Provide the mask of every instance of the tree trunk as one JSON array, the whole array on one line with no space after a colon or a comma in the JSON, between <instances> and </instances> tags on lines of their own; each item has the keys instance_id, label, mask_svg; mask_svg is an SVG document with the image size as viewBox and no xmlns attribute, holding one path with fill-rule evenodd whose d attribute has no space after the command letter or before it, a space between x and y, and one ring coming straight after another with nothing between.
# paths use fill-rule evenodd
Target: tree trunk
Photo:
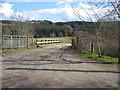
<instances>
[{"instance_id":1,"label":"tree trunk","mask_svg":"<svg viewBox=\"0 0 120 90\"><path fill-rule=\"evenodd\" d=\"M94 44L95 43L91 42L91 53L94 53Z\"/></svg>"},{"instance_id":2,"label":"tree trunk","mask_svg":"<svg viewBox=\"0 0 120 90\"><path fill-rule=\"evenodd\" d=\"M118 62L120 65L120 27L119 26L120 22L118 20L118 41L119 39L118 44L119 44L118 51Z\"/></svg>"},{"instance_id":3,"label":"tree trunk","mask_svg":"<svg viewBox=\"0 0 120 90\"><path fill-rule=\"evenodd\" d=\"M99 57L103 56L101 54L101 52L99 43L98 36L98 31L96 34L96 39L98 52Z\"/></svg>"}]
</instances>

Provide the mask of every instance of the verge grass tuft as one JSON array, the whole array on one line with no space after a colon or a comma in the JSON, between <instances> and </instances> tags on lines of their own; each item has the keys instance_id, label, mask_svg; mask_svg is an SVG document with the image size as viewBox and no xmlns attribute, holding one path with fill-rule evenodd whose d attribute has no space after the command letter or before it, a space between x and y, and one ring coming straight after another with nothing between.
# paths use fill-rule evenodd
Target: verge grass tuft
<instances>
[{"instance_id":1,"label":"verge grass tuft","mask_svg":"<svg viewBox=\"0 0 120 90\"><path fill-rule=\"evenodd\" d=\"M84 56L88 56L86 57L90 58L101 61L104 63L107 63L118 64L118 58L114 58L109 56L105 56L99 57L99 55L95 53L92 53L88 51L82 50L76 50L76 52Z\"/></svg>"}]
</instances>

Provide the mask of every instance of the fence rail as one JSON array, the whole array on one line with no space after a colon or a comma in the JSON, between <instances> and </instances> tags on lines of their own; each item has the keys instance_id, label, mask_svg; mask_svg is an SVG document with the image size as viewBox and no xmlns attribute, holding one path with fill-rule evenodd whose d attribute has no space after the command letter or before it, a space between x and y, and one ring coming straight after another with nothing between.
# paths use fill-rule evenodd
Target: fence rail
<instances>
[{"instance_id":1,"label":"fence rail","mask_svg":"<svg viewBox=\"0 0 120 90\"><path fill-rule=\"evenodd\" d=\"M63 39L62 38L56 39L50 38L46 39L38 38L33 38L35 39L30 39L29 41L29 45L36 45L34 44L38 45L51 44L58 43L62 43L63 41Z\"/></svg>"},{"instance_id":2,"label":"fence rail","mask_svg":"<svg viewBox=\"0 0 120 90\"><path fill-rule=\"evenodd\" d=\"M3 49L12 48L23 48L28 47L28 37L27 36L15 35L3 35L2 40L2 47Z\"/></svg>"},{"instance_id":3,"label":"fence rail","mask_svg":"<svg viewBox=\"0 0 120 90\"><path fill-rule=\"evenodd\" d=\"M60 43L64 40L61 39L37 39L36 42L37 45L47 44Z\"/></svg>"},{"instance_id":4,"label":"fence rail","mask_svg":"<svg viewBox=\"0 0 120 90\"><path fill-rule=\"evenodd\" d=\"M29 46L27 45L36 45L37 46L47 44L62 43L63 41L64 40L60 38L58 39L54 39L50 38L46 39L36 38L31 39L33 38L30 39L29 37L29 40L27 36L15 35L3 35L2 38L2 49L8 49L21 48L25 48Z\"/></svg>"}]
</instances>

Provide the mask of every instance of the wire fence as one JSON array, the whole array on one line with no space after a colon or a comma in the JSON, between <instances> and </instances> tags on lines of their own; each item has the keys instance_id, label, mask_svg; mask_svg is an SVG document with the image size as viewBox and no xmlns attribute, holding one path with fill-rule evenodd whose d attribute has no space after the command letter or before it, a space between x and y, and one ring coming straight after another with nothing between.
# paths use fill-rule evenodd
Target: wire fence
<instances>
[{"instance_id":1,"label":"wire fence","mask_svg":"<svg viewBox=\"0 0 120 90\"><path fill-rule=\"evenodd\" d=\"M3 49L14 48L12 49L17 48L23 48L28 47L28 37L27 36L15 35L3 35L2 40L2 47Z\"/></svg>"}]
</instances>

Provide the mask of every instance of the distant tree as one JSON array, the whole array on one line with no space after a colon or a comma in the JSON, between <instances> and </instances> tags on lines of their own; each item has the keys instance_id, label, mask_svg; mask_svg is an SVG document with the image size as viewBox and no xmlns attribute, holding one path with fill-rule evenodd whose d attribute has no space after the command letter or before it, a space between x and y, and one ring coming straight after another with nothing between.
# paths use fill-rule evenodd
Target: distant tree
<instances>
[{"instance_id":1,"label":"distant tree","mask_svg":"<svg viewBox=\"0 0 120 90\"><path fill-rule=\"evenodd\" d=\"M55 33L53 31L50 35L50 37L56 37Z\"/></svg>"},{"instance_id":2,"label":"distant tree","mask_svg":"<svg viewBox=\"0 0 120 90\"><path fill-rule=\"evenodd\" d=\"M64 37L68 37L68 35L67 30L64 30Z\"/></svg>"},{"instance_id":3,"label":"distant tree","mask_svg":"<svg viewBox=\"0 0 120 90\"><path fill-rule=\"evenodd\" d=\"M5 22L9 24L5 26L3 26L3 33L5 34L18 35L25 35L33 37L35 32L34 33L34 29L31 23L29 23L25 22L25 21L24 17L22 13L13 13L15 14L11 14L10 19L11 17L11 21L7 21Z\"/></svg>"},{"instance_id":4,"label":"distant tree","mask_svg":"<svg viewBox=\"0 0 120 90\"><path fill-rule=\"evenodd\" d=\"M67 27L67 33L66 31L67 35L68 36L72 36L73 31L73 27L72 29L71 25L65 25L66 29Z\"/></svg>"},{"instance_id":5,"label":"distant tree","mask_svg":"<svg viewBox=\"0 0 120 90\"><path fill-rule=\"evenodd\" d=\"M63 33L61 32L59 32L59 37L63 37Z\"/></svg>"},{"instance_id":6,"label":"distant tree","mask_svg":"<svg viewBox=\"0 0 120 90\"><path fill-rule=\"evenodd\" d=\"M50 23L48 24L53 24L53 22L48 20L44 20L44 21Z\"/></svg>"}]
</instances>

